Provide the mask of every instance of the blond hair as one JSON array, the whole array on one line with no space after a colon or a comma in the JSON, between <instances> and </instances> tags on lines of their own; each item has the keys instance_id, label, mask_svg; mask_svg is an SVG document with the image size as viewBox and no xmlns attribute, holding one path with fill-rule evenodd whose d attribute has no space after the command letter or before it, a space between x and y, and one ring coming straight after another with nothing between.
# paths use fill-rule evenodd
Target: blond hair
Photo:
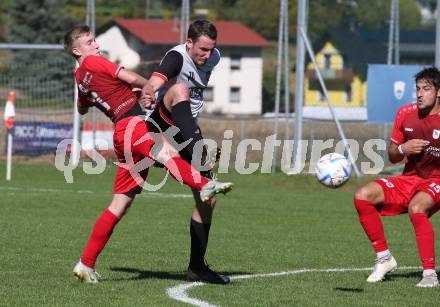
<instances>
[{"instance_id":1,"label":"blond hair","mask_svg":"<svg viewBox=\"0 0 440 307\"><path fill-rule=\"evenodd\" d=\"M85 25L78 25L73 28L68 32L65 34L64 39L64 50L76 58L77 57L73 54L72 49L74 46L76 41L81 37L90 33L91 32L89 26Z\"/></svg>"}]
</instances>

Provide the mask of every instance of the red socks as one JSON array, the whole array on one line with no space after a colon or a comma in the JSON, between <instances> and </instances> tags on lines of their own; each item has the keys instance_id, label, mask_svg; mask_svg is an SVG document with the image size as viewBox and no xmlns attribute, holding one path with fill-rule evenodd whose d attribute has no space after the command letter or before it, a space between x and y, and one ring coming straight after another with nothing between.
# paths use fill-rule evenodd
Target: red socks
<instances>
[{"instance_id":1,"label":"red socks","mask_svg":"<svg viewBox=\"0 0 440 307\"><path fill-rule=\"evenodd\" d=\"M417 244L420 258L422 262L424 270L431 269L435 269L435 262L434 239L434 234L433 227L426 213L416 213L409 216L415 231Z\"/></svg>"},{"instance_id":2,"label":"red socks","mask_svg":"<svg viewBox=\"0 0 440 307\"><path fill-rule=\"evenodd\" d=\"M354 204L359 216L359 220L363 228L369 239L372 243L372 245L376 253L387 250L388 249L383 228L383 225L378 212L374 205L370 201L354 199Z\"/></svg>"},{"instance_id":3,"label":"red socks","mask_svg":"<svg viewBox=\"0 0 440 307\"><path fill-rule=\"evenodd\" d=\"M179 156L177 156L170 159L165 162L165 166L176 180L190 186L191 187L200 191L204 185L209 181L204 177L186 161Z\"/></svg>"},{"instance_id":4,"label":"red socks","mask_svg":"<svg viewBox=\"0 0 440 307\"><path fill-rule=\"evenodd\" d=\"M85 265L89 267L94 268L96 260L98 256L106 244L110 237L116 224L119 222L119 218L114 215L109 209L106 209L97 220L94 226L89 240L84 250L83 254L81 258L81 262Z\"/></svg>"}]
</instances>

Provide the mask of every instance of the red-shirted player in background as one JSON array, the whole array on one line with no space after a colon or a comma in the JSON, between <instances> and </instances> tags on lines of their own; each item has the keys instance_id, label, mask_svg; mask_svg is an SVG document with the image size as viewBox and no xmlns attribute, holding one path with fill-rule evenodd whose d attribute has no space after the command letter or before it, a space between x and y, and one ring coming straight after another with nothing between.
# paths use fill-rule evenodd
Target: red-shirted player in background
<instances>
[{"instance_id":1,"label":"red-shirted player in background","mask_svg":"<svg viewBox=\"0 0 440 307\"><path fill-rule=\"evenodd\" d=\"M362 187L356 191L354 203L358 213L360 222L369 239L377 255L375 266L367 281L372 283L384 280L385 274L397 268L397 263L388 248L380 216L388 216L409 213L409 217L414 227L419 254L423 267L423 277L416 287L435 287L439 285L435 268L434 233L429 217L440 209L440 73L436 68L432 67L423 70L415 75L417 99L416 103L402 106L397 113L388 151L390 162L395 163L405 160L405 167L402 175L389 178L381 178Z\"/></svg>"},{"instance_id":2,"label":"red-shirted player in background","mask_svg":"<svg viewBox=\"0 0 440 307\"><path fill-rule=\"evenodd\" d=\"M159 135L160 143L156 141L158 136L150 133L144 120L146 113L139 105L132 88L144 88L148 81L144 78L109 61L99 55L99 46L90 30L87 26L77 26L65 35L65 49L74 56L80 65L75 74L79 92L78 110L81 115L88 112L89 107L95 106L105 113L115 124L113 139L115 152L120 163L114 183L114 193L113 198L109 206L96 221L89 240L82 255L81 259L74 268L74 275L82 281L94 283L98 281L97 275L94 269L96 260L110 237L115 226L130 206L136 195L142 191L141 185L147 176L148 168L138 172L134 169L134 165L146 157L161 162L175 178L191 187L200 191L201 198L206 202L219 192L225 193L231 189L232 184L208 180L178 155L177 151L167 142L165 137ZM153 155L152 147L161 149L158 153Z\"/></svg>"}]
</instances>

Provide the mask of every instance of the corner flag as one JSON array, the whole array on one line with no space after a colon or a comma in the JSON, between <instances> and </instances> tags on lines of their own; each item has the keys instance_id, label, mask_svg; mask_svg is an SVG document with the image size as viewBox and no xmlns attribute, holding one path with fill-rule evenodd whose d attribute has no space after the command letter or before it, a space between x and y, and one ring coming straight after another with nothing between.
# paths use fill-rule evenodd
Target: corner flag
<instances>
[{"instance_id":1,"label":"corner flag","mask_svg":"<svg viewBox=\"0 0 440 307\"><path fill-rule=\"evenodd\" d=\"M14 91L10 91L8 95L4 112L4 116L5 124L7 129L11 129L13 128L15 113L15 109L14 105L15 101L15 93Z\"/></svg>"},{"instance_id":2,"label":"corner flag","mask_svg":"<svg viewBox=\"0 0 440 307\"><path fill-rule=\"evenodd\" d=\"M12 164L11 166L12 158L12 130L14 125L15 109L14 105L15 101L15 93L14 91L10 91L8 95L4 112L4 117L5 123L7 130L7 160L6 179L7 181L11 180L11 172Z\"/></svg>"}]
</instances>

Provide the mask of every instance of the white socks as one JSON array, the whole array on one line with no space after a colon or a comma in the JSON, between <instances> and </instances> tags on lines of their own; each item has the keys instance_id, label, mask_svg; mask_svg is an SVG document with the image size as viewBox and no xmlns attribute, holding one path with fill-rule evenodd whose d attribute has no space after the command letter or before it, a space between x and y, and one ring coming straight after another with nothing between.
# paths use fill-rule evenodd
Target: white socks
<instances>
[{"instance_id":1,"label":"white socks","mask_svg":"<svg viewBox=\"0 0 440 307\"><path fill-rule=\"evenodd\" d=\"M390 256L391 254L389 250L387 248L387 250L376 253L377 255L377 257L378 259L383 257Z\"/></svg>"},{"instance_id":2,"label":"white socks","mask_svg":"<svg viewBox=\"0 0 440 307\"><path fill-rule=\"evenodd\" d=\"M423 271L423 276L427 276L433 274L434 272L434 274L436 273L435 269L427 269Z\"/></svg>"}]
</instances>

